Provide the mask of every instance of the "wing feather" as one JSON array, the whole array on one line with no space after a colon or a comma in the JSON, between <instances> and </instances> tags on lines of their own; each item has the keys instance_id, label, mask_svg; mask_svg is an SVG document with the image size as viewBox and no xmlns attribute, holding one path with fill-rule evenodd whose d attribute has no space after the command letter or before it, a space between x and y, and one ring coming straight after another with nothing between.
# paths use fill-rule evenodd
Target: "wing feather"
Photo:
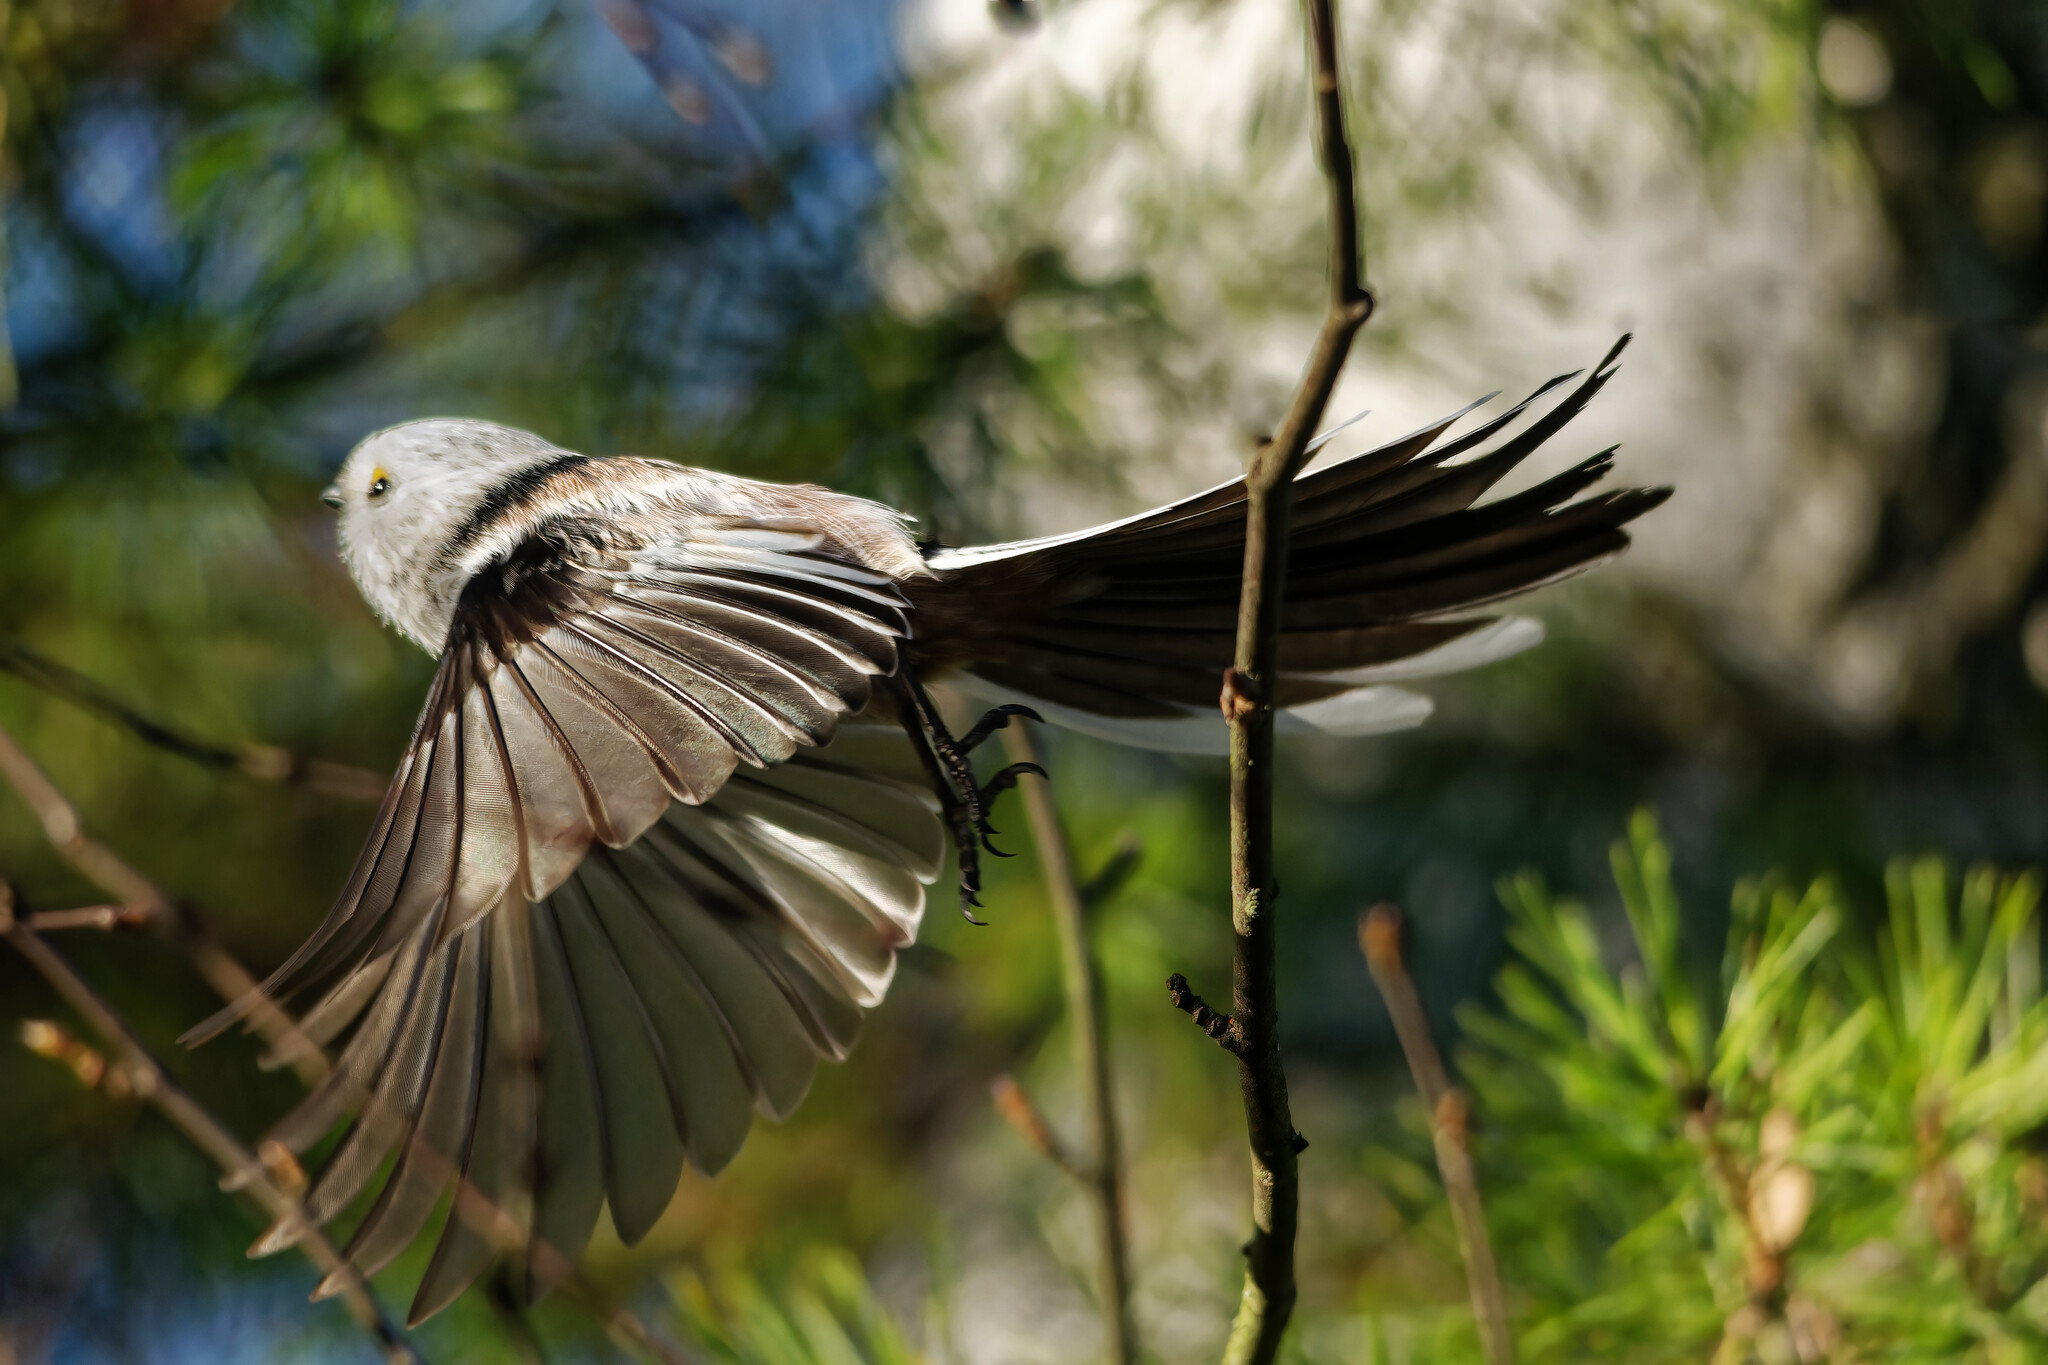
<instances>
[{"instance_id":1,"label":"wing feather","mask_svg":"<svg viewBox=\"0 0 2048 1365\"><path fill-rule=\"evenodd\" d=\"M488 935L474 931L458 936L450 950L455 960L455 981L439 1036L425 1100L391 1176L343 1251L344 1259L368 1276L380 1271L419 1235L456 1176L458 1155L473 1125L487 1033L483 1007L484 977L488 970ZM331 1274L320 1285L321 1298L343 1289L342 1276Z\"/></svg>"},{"instance_id":2,"label":"wing feather","mask_svg":"<svg viewBox=\"0 0 2048 1365\"><path fill-rule=\"evenodd\" d=\"M551 899L582 1016L588 1024L605 1142L605 1185L613 1221L622 1240L633 1245L654 1225L677 1185L686 1156L672 1072L649 1018L600 926L583 878L573 878Z\"/></svg>"},{"instance_id":3,"label":"wing feather","mask_svg":"<svg viewBox=\"0 0 2048 1365\"><path fill-rule=\"evenodd\" d=\"M605 1199L605 1155L607 1147L603 1108L596 1078L596 1062L553 906L541 902L530 907L538 1000L546 1030L546 1047L541 1072L541 1118L536 1155L533 1230L534 1243L527 1253L528 1298L537 1299L564 1280L591 1236Z\"/></svg>"},{"instance_id":4,"label":"wing feather","mask_svg":"<svg viewBox=\"0 0 2048 1365\"><path fill-rule=\"evenodd\" d=\"M529 1188L538 1098L534 1077L535 1021L531 1016L532 983L524 978L531 968L520 946L528 925L514 904L469 931L484 940L487 958L480 972L487 1027L482 1070L460 1181L443 1232L407 1314L412 1327L446 1307L504 1251L526 1245L530 1234Z\"/></svg>"},{"instance_id":5,"label":"wing feather","mask_svg":"<svg viewBox=\"0 0 2048 1365\"><path fill-rule=\"evenodd\" d=\"M528 1294L541 1295L568 1274L606 1203L624 1239L641 1239L667 1206L686 1163L713 1173L733 1158L756 1110L779 1119L799 1103L821 1057L843 1057L921 918L925 885L939 873L944 836L935 798L899 774L915 766L901 735L855 726L847 755L878 770L805 753L783 767L739 774L708 805L677 804L639 840L616 852L601 848L521 917L522 888L510 887L506 905L436 945L452 881L428 918L366 973L375 979L328 996L326 1027L345 1027L348 1000L362 1011L334 1071L275 1131L304 1148L350 1111L356 1116L307 1199L309 1214L324 1223L352 1203L387 1163L390 1171L346 1249L350 1264L374 1273L420 1235L452 1186L455 1196L411 1310L414 1322L442 1308L498 1256L523 1247ZM289 1240L279 1227L258 1248L273 1251Z\"/></svg>"},{"instance_id":6,"label":"wing feather","mask_svg":"<svg viewBox=\"0 0 2048 1365\"><path fill-rule=\"evenodd\" d=\"M721 1170L738 1150L750 1126L754 1095L738 1063L724 1021L712 1007L685 958L661 930L642 897L608 851L594 855L580 879L595 914L668 1061L674 1092L676 1126L693 1165L703 1171Z\"/></svg>"}]
</instances>

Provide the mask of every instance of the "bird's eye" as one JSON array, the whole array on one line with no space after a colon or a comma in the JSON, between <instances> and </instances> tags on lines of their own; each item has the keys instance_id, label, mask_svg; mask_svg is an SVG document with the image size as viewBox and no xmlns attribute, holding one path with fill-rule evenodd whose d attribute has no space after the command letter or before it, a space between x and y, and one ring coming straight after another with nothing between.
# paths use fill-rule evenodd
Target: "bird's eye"
<instances>
[{"instance_id":1,"label":"bird's eye","mask_svg":"<svg viewBox=\"0 0 2048 1365\"><path fill-rule=\"evenodd\" d=\"M371 482L368 491L368 496L373 499L382 497L390 491L391 481L387 476L379 475Z\"/></svg>"}]
</instances>

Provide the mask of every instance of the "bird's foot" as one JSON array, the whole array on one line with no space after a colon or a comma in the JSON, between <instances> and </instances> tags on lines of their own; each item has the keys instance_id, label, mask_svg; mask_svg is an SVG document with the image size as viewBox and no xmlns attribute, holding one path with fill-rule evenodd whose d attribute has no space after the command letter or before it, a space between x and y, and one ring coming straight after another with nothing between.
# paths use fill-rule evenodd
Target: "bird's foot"
<instances>
[{"instance_id":1,"label":"bird's foot","mask_svg":"<svg viewBox=\"0 0 2048 1365\"><path fill-rule=\"evenodd\" d=\"M966 754L1016 717L1042 720L1030 707L1012 704L997 707L985 713L963 736L954 739L914 678L905 678L916 720L907 726L916 741L953 834L958 854L960 906L963 917L975 925L986 923L974 915L981 886L980 856L983 851L998 857L1014 856L994 846L988 836L999 833L987 819L988 808L996 796L1016 785L1023 772L1045 777L1045 769L1034 763L1015 763L995 774L986 784L978 784Z\"/></svg>"}]
</instances>

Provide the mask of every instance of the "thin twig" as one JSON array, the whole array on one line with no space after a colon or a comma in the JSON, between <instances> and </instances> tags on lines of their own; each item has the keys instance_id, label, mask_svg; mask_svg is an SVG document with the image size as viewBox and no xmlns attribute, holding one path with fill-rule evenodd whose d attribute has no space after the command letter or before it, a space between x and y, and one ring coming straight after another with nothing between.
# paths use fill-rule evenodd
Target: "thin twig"
<instances>
[{"instance_id":1,"label":"thin twig","mask_svg":"<svg viewBox=\"0 0 2048 1365\"><path fill-rule=\"evenodd\" d=\"M998 1113L1031 1147L1071 1177L1086 1184L1092 1184L1093 1177L1086 1164L1068 1151L1023 1087L1006 1072L991 1081L991 1097Z\"/></svg>"},{"instance_id":2,"label":"thin twig","mask_svg":"<svg viewBox=\"0 0 2048 1365\"><path fill-rule=\"evenodd\" d=\"M0 670L123 728L143 742L208 768L237 771L261 781L303 786L318 793L356 801L378 802L384 794L388 779L369 770L310 757L277 746L250 745L235 749L197 739L145 716L102 683L46 657L18 640L0 637Z\"/></svg>"},{"instance_id":3,"label":"thin twig","mask_svg":"<svg viewBox=\"0 0 2048 1365\"><path fill-rule=\"evenodd\" d=\"M74 806L4 728L0 728L0 775L33 810L57 853L79 872L122 903L118 914L109 918L106 928L129 924L153 925L178 941L196 970L223 999L236 1002L258 991L258 981L190 916L179 914L162 891L107 846L88 835ZM310 1085L326 1073L327 1064L319 1049L303 1036L292 1017L266 997L259 996L249 1015L252 1026L272 1048L288 1051L301 1080Z\"/></svg>"},{"instance_id":4,"label":"thin twig","mask_svg":"<svg viewBox=\"0 0 2048 1365\"><path fill-rule=\"evenodd\" d=\"M1324 320L1296 393L1278 432L1258 452L1246 476L1247 520L1244 567L1233 664L1224 677L1221 701L1230 732L1230 832L1234 944L1232 1017L1241 1037L1240 1076L1252 1162L1253 1235L1247 1245L1245 1290L1225 1350L1226 1365L1261 1365L1274 1360L1296 1299L1294 1251L1299 1203L1297 1150L1279 1044L1274 957L1277 884L1273 865L1274 719L1272 695L1287 564L1292 488L1355 335L1374 309L1362 279L1351 149L1346 133L1333 0L1303 0L1316 127L1328 194L1328 300Z\"/></svg>"},{"instance_id":5,"label":"thin twig","mask_svg":"<svg viewBox=\"0 0 2048 1365\"><path fill-rule=\"evenodd\" d=\"M1169 1001L1177 1009L1188 1014L1195 1025L1227 1051L1240 1056L1245 1043L1241 1031L1235 1028L1233 1018L1214 1009L1193 991L1185 975L1176 973L1169 975L1167 983Z\"/></svg>"},{"instance_id":6,"label":"thin twig","mask_svg":"<svg viewBox=\"0 0 2048 1365\"><path fill-rule=\"evenodd\" d=\"M1137 1358L1137 1340L1131 1312L1127 1233L1122 1186L1120 1138L1116 1118L1103 995L1085 921L1086 907L1047 782L1019 783L1052 908L1060 947L1066 1003L1074 1039L1074 1054L1086 1118L1086 1156L1078 1169L1093 1198L1097 1214L1099 1294L1112 1365L1128 1365ZM1002 732L1008 755L1013 763L1036 763L1035 747L1024 723L1014 723Z\"/></svg>"},{"instance_id":7,"label":"thin twig","mask_svg":"<svg viewBox=\"0 0 2048 1365\"><path fill-rule=\"evenodd\" d=\"M25 921L31 929L39 933L77 929L88 929L106 931L128 927L145 927L152 923L153 917L148 911L125 905L97 905L60 910L40 911L26 916Z\"/></svg>"},{"instance_id":8,"label":"thin twig","mask_svg":"<svg viewBox=\"0 0 2048 1365\"><path fill-rule=\"evenodd\" d=\"M0 882L0 935L45 979L123 1064L132 1092L150 1101L228 1175L249 1191L273 1218L295 1224L300 1229L299 1245L325 1276L340 1279L345 1307L357 1323L376 1338L388 1362L417 1362L420 1357L374 1299L359 1273L346 1264L322 1232L307 1221L297 1197L280 1186L258 1160L222 1123L174 1082L111 1007L40 936L12 915L12 889Z\"/></svg>"},{"instance_id":9,"label":"thin twig","mask_svg":"<svg viewBox=\"0 0 2048 1365\"><path fill-rule=\"evenodd\" d=\"M103 844L88 836L74 807L4 728L0 728L0 774L36 814L46 837L61 858L132 911L153 920L167 916L168 903L154 885Z\"/></svg>"},{"instance_id":10,"label":"thin twig","mask_svg":"<svg viewBox=\"0 0 2048 1365\"><path fill-rule=\"evenodd\" d=\"M1360 917L1359 939L1369 970L1386 1004L1411 1071L1428 1110L1437 1163L1444 1183L1487 1365L1512 1365L1514 1349L1507 1319L1504 1292L1488 1234L1469 1145L1469 1104L1463 1092L1452 1085L1433 1041L1421 1002L1402 958L1400 913L1394 906L1381 903Z\"/></svg>"}]
</instances>

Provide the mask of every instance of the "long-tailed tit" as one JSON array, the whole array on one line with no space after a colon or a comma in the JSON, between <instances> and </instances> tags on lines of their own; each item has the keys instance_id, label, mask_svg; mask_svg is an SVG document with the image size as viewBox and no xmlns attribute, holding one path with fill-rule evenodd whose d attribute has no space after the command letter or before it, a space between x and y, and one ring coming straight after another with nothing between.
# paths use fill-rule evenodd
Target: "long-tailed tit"
<instances>
[{"instance_id":1,"label":"long-tailed tit","mask_svg":"<svg viewBox=\"0 0 2048 1365\"><path fill-rule=\"evenodd\" d=\"M953 841L964 908L975 903L988 800L1016 771L978 784L968 751L1017 713L1147 747L1221 751L1218 685L1233 648L1246 518L1241 480L1110 526L1014 544L923 552L891 509L819 488L770 484L641 458L590 459L488 422L433 420L393 427L362 442L329 490L346 563L375 611L441 660L427 703L355 870L327 920L262 989L274 997L324 985L302 1023L303 1047L345 1039L332 1071L272 1134L299 1153L353 1117L304 1200L312 1226L332 1220L393 1163L345 1258L374 1273L415 1239L452 1188L457 1197L410 1313L415 1322L446 1305L503 1253L515 1256L535 1297L568 1273L606 1203L622 1239L636 1242L666 1208L686 1162L712 1174L734 1157L756 1111L780 1118L801 1100L818 1057L845 1057L866 1009L879 1003ZM1608 450L1510 498L1476 500L1575 415L1611 376L1617 348L1574 389L1525 422L1530 400L1465 435L1444 439L1456 417L1298 478L1277 676L1266 685L1283 731L1359 736L1419 723L1429 703L1388 683L1470 667L1533 645L1536 623L1469 612L1617 555L1626 523L1663 501L1667 490L1624 490L1572 501L1611 469ZM956 739L925 689L936 680L1000 707ZM247 1001L193 1032L207 1037L247 1012ZM283 1223L259 1247L290 1245L303 1225Z\"/></svg>"}]
</instances>

